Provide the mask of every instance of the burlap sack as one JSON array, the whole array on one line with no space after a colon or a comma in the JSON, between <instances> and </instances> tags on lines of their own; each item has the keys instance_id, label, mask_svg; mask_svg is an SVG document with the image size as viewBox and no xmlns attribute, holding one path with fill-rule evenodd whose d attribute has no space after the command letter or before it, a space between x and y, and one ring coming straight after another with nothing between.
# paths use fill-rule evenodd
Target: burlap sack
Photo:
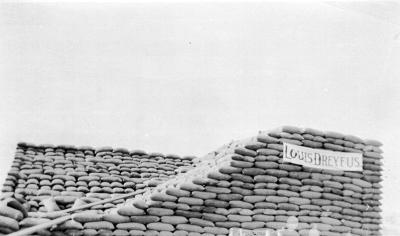
<instances>
[{"instance_id":1,"label":"burlap sack","mask_svg":"<svg viewBox=\"0 0 400 236\"><path fill-rule=\"evenodd\" d=\"M235 215L231 214L227 216L229 221L238 222L250 222L252 221L252 217L251 216Z\"/></svg>"},{"instance_id":2,"label":"burlap sack","mask_svg":"<svg viewBox=\"0 0 400 236\"><path fill-rule=\"evenodd\" d=\"M204 200L199 198L193 197L179 197L178 199L178 203L182 203L187 204L191 206L200 205L200 206L204 204Z\"/></svg>"},{"instance_id":3,"label":"burlap sack","mask_svg":"<svg viewBox=\"0 0 400 236\"><path fill-rule=\"evenodd\" d=\"M203 233L204 231L205 230L201 227L196 225L186 224L180 224L176 226L176 229L181 230L183 230L189 232L194 232Z\"/></svg>"},{"instance_id":4,"label":"burlap sack","mask_svg":"<svg viewBox=\"0 0 400 236\"><path fill-rule=\"evenodd\" d=\"M117 230L118 229L125 230L139 230L144 231L146 230L146 226L144 224L138 223L131 222L127 223L120 223L116 225Z\"/></svg>"},{"instance_id":5,"label":"burlap sack","mask_svg":"<svg viewBox=\"0 0 400 236\"><path fill-rule=\"evenodd\" d=\"M193 225L197 225L203 227L213 227L215 226L213 222L211 221L206 220L197 218L189 218L189 222Z\"/></svg>"},{"instance_id":6,"label":"burlap sack","mask_svg":"<svg viewBox=\"0 0 400 236\"><path fill-rule=\"evenodd\" d=\"M155 223L151 223L147 224L147 229L161 231L167 231L171 232L175 230L175 227L173 225L166 223L157 222Z\"/></svg>"},{"instance_id":7,"label":"burlap sack","mask_svg":"<svg viewBox=\"0 0 400 236\"><path fill-rule=\"evenodd\" d=\"M87 222L84 224L84 228L87 229L96 229L94 230L105 229L112 230L114 229L114 225L112 223L105 221L97 221L95 222Z\"/></svg>"}]
</instances>

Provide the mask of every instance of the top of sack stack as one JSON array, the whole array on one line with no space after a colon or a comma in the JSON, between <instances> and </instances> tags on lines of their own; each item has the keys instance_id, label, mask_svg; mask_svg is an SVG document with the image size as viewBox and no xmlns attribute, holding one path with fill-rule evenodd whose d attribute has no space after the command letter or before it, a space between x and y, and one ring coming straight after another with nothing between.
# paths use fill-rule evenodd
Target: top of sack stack
<instances>
[{"instance_id":1,"label":"top of sack stack","mask_svg":"<svg viewBox=\"0 0 400 236\"><path fill-rule=\"evenodd\" d=\"M300 128L293 126L283 126L279 128L271 131L259 132L263 134L268 134L273 137L284 139L286 134L291 134L295 136L300 137L298 135L304 136L300 140L308 139L312 136L314 137L310 138L315 141L324 143L328 141L332 141L337 143L337 145L342 145L350 147L355 147L353 146L359 147L355 149L360 149L360 147L369 147L365 150L367 151L371 150L373 146L375 151L379 149L376 149L382 146L382 142L372 139L363 139L353 135L346 135L338 132L330 131L321 131L316 129L308 128ZM307 136L308 133L311 136ZM326 139L320 139L324 137Z\"/></svg>"},{"instance_id":2,"label":"top of sack stack","mask_svg":"<svg viewBox=\"0 0 400 236\"><path fill-rule=\"evenodd\" d=\"M130 150L123 148L102 147L94 148L86 146L78 147L71 145L52 145L48 144L36 145L22 142L18 143L14 161L2 189L2 196L13 196L27 207L31 212L48 210L44 201L49 198L54 199L58 209L62 210L73 206L78 199L84 203L88 203L118 195L132 192L138 189L153 187L178 173L187 171L193 167L194 156L180 156L173 154L164 154L156 152L147 152L140 150ZM115 204L108 204L94 207L94 209L110 209Z\"/></svg>"}]
</instances>

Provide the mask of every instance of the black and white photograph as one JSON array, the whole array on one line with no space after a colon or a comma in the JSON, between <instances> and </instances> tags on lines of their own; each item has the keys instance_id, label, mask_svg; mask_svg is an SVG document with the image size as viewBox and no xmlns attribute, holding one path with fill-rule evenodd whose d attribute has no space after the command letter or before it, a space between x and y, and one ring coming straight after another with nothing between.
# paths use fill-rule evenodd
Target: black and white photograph
<instances>
[{"instance_id":1,"label":"black and white photograph","mask_svg":"<svg viewBox=\"0 0 400 236\"><path fill-rule=\"evenodd\" d=\"M400 64L400 1L366 1L158 0L63 0L0 0L0 235L19 236L347 236L400 236Z\"/></svg>"}]
</instances>

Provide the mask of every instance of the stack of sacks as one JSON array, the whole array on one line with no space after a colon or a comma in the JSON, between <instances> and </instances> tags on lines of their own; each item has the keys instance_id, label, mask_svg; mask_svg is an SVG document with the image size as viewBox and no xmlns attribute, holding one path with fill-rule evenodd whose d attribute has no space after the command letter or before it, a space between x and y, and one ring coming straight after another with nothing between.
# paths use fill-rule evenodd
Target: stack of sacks
<instances>
[{"instance_id":1,"label":"stack of sacks","mask_svg":"<svg viewBox=\"0 0 400 236\"><path fill-rule=\"evenodd\" d=\"M25 208L16 200L11 198L7 198L1 201L0 202L0 235L11 233L16 231L20 229L19 224L19 223L23 218L27 217L27 212Z\"/></svg>"},{"instance_id":2,"label":"stack of sacks","mask_svg":"<svg viewBox=\"0 0 400 236\"><path fill-rule=\"evenodd\" d=\"M103 219L87 226L83 221L83 228L90 230L93 234L101 232L111 232L115 235L228 235L230 228L256 229L277 230L285 227L288 217L296 216L299 222L295 235L307 235L314 226L324 235L380 235L380 211L381 151L379 142L331 132L322 132L310 129L300 129L293 127L285 127L278 131L266 133L244 143L235 143L225 149L203 158L194 169L179 175L143 195L141 199L135 199L117 207L116 212L125 222L112 222L102 225ZM359 152L363 154L363 172L335 171L309 168L282 162L283 142L315 148L349 152Z\"/></svg>"},{"instance_id":3,"label":"stack of sacks","mask_svg":"<svg viewBox=\"0 0 400 236\"><path fill-rule=\"evenodd\" d=\"M121 148L114 149L107 147L96 149L85 147L76 148L72 146L33 145L24 143L19 143L12 167L7 177L2 192L6 195L11 195L22 202L27 201L27 206L30 206L30 211L46 211L41 201L53 196L61 210L72 207L76 200L82 198L83 201L90 202L111 197L113 195L130 193L138 189L155 186L180 172L185 172L193 166L192 157L181 157L174 155L165 155L158 153L152 153L148 154L142 151L131 151ZM97 208L108 208L116 206L109 204L105 206L97 206Z\"/></svg>"},{"instance_id":4,"label":"stack of sacks","mask_svg":"<svg viewBox=\"0 0 400 236\"><path fill-rule=\"evenodd\" d=\"M231 228L240 228L248 230L269 230L272 235L276 235L273 231L284 228L289 217L294 215L298 220L298 227L291 235L309 235L310 229L317 228L323 236L356 235L380 235L381 161L381 142L370 140L363 140L358 137L331 132L323 132L311 129L301 129L294 127L284 127L276 131L263 133L251 139L232 143L198 160L195 167L168 180L147 191L142 195L119 204L114 208L81 212L74 216L72 220L52 230L52 235L113 235L117 236L134 235L185 235L195 236L228 235ZM314 148L346 152L358 152L363 154L363 172L336 171L310 168L282 162L283 142ZM47 231L39 234L46 235Z\"/></svg>"}]
</instances>

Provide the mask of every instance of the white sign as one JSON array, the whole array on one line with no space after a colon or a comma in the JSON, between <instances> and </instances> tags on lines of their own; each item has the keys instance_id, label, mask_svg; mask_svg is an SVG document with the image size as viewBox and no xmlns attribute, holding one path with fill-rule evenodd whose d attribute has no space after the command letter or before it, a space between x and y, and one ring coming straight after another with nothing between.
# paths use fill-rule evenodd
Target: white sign
<instances>
[{"instance_id":1,"label":"white sign","mask_svg":"<svg viewBox=\"0 0 400 236\"><path fill-rule=\"evenodd\" d=\"M295 145L287 143L283 143L283 161L301 165L304 166L322 169L338 170L349 171L362 171L363 167L362 154L360 153L339 152L320 149L316 149Z\"/></svg>"}]
</instances>

